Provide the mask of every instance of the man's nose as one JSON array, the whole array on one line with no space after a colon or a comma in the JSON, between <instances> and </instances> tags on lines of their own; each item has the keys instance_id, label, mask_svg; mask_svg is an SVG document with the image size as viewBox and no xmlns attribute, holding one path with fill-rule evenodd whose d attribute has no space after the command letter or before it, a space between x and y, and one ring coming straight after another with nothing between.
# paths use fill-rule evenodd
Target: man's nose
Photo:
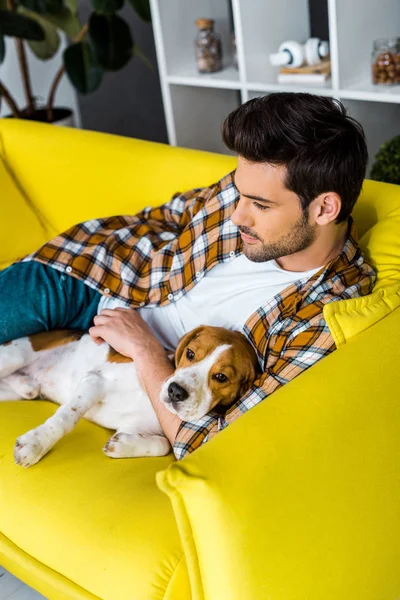
<instances>
[{"instance_id":1,"label":"man's nose","mask_svg":"<svg viewBox=\"0 0 400 600\"><path fill-rule=\"evenodd\" d=\"M252 219L250 211L249 211L245 201L241 198L240 198L236 207L234 211L231 216L231 220L235 226L240 227L246 227L250 229L254 226L254 220Z\"/></svg>"},{"instance_id":2,"label":"man's nose","mask_svg":"<svg viewBox=\"0 0 400 600\"><path fill-rule=\"evenodd\" d=\"M168 387L168 396L172 402L179 402L183 401L187 399L189 395L187 391L178 384L174 382L172 382Z\"/></svg>"}]
</instances>

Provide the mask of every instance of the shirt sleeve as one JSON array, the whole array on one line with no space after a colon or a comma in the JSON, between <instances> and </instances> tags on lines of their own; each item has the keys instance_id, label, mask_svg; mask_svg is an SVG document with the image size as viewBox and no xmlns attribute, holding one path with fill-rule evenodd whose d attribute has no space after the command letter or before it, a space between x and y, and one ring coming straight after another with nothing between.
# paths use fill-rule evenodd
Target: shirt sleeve
<instances>
[{"instance_id":1,"label":"shirt sleeve","mask_svg":"<svg viewBox=\"0 0 400 600\"><path fill-rule=\"evenodd\" d=\"M192 220L195 215L205 206L206 202L218 192L219 188L219 184L217 183L205 188L195 188L184 193L175 193L171 200L160 206L154 207L147 207L135 215L141 224L146 226L155 234L165 232L169 232L177 236L181 234L185 228Z\"/></svg>"},{"instance_id":2,"label":"shirt sleeve","mask_svg":"<svg viewBox=\"0 0 400 600\"><path fill-rule=\"evenodd\" d=\"M288 339L274 364L265 370L245 395L230 406L223 416L211 412L195 422L182 422L178 430L173 449L175 456L178 460L190 453L216 435L217 433L250 409L264 400L275 391L293 379L336 349L335 343L327 325L322 315L318 314L309 321L303 329Z\"/></svg>"}]
</instances>

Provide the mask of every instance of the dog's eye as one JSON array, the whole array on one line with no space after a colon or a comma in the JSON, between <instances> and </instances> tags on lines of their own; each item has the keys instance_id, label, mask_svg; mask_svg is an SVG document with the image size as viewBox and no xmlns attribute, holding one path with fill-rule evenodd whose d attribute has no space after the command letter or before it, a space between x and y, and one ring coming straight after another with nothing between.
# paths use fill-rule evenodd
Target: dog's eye
<instances>
[{"instance_id":1,"label":"dog's eye","mask_svg":"<svg viewBox=\"0 0 400 600\"><path fill-rule=\"evenodd\" d=\"M186 354L186 358L189 360L193 360L195 355L193 351L189 349L187 349Z\"/></svg>"},{"instance_id":2,"label":"dog's eye","mask_svg":"<svg viewBox=\"0 0 400 600\"><path fill-rule=\"evenodd\" d=\"M219 382L227 382L228 380L228 379L224 374L220 373L219 373L214 376Z\"/></svg>"}]
</instances>

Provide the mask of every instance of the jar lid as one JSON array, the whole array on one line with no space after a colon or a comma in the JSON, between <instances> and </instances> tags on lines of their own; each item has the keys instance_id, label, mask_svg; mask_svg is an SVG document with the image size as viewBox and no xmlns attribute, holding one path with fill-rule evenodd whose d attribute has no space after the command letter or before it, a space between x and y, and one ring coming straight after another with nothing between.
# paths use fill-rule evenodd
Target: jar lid
<instances>
[{"instance_id":1,"label":"jar lid","mask_svg":"<svg viewBox=\"0 0 400 600\"><path fill-rule=\"evenodd\" d=\"M394 38L381 38L375 39L373 43L375 48L378 49L382 47L387 47L391 48L400 46L400 38L392 37Z\"/></svg>"},{"instance_id":2,"label":"jar lid","mask_svg":"<svg viewBox=\"0 0 400 600\"><path fill-rule=\"evenodd\" d=\"M213 19L199 18L195 21L195 25L200 29L207 29L212 28L214 24L214 20Z\"/></svg>"}]
</instances>

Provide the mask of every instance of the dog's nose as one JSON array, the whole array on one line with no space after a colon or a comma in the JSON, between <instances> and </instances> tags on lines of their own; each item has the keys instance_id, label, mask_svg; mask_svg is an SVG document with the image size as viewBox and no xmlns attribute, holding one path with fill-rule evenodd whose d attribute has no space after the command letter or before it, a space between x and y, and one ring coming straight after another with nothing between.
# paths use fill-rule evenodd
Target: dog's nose
<instances>
[{"instance_id":1,"label":"dog's nose","mask_svg":"<svg viewBox=\"0 0 400 600\"><path fill-rule=\"evenodd\" d=\"M187 391L178 384L174 382L173 382L169 385L168 390L168 395L171 401L174 402L179 402L183 401L187 399L189 395Z\"/></svg>"}]
</instances>

